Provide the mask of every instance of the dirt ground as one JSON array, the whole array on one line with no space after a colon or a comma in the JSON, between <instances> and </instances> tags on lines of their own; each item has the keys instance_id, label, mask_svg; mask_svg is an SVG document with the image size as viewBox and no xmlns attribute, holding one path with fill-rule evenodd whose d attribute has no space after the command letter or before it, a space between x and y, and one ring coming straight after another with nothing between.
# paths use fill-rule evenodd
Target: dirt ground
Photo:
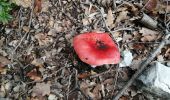
<instances>
[{"instance_id":1,"label":"dirt ground","mask_svg":"<svg viewBox=\"0 0 170 100\"><path fill-rule=\"evenodd\" d=\"M159 61L167 66L170 59L170 44L166 44L160 49L158 54L153 54L153 50L157 49L167 32L170 31L170 2L165 0L131 0L127 1L121 0L51 0L16 0L17 7L12 11L13 19L6 25L0 24L0 100L111 100L127 83L135 72L140 69L142 61L147 60L150 54L154 56L154 57L149 64L155 61ZM126 64L122 67L118 64L103 65L93 68L89 65L81 61L74 50L72 41L75 36L86 32L107 32L117 44L121 53L121 59L120 64L124 59L125 55L134 59L128 60L131 64ZM118 100L150 100L149 97L158 98L141 91L133 83ZM128 51L129 55L125 53L123 51Z\"/></svg>"}]
</instances>

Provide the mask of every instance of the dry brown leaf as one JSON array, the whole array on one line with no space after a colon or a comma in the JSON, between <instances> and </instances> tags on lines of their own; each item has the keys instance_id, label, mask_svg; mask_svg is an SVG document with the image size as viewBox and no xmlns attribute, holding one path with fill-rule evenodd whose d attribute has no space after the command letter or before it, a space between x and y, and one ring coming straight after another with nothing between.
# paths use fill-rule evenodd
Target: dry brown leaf
<instances>
[{"instance_id":1,"label":"dry brown leaf","mask_svg":"<svg viewBox=\"0 0 170 100\"><path fill-rule=\"evenodd\" d=\"M149 35L155 35L159 34L159 32L154 30L149 29L144 27L143 26L141 30L139 30L139 33L142 33L142 36Z\"/></svg>"},{"instance_id":2,"label":"dry brown leaf","mask_svg":"<svg viewBox=\"0 0 170 100\"><path fill-rule=\"evenodd\" d=\"M96 83L91 83L91 84L87 82L83 82L80 84L80 88L86 96L90 96L91 98L95 98L95 96L90 90L90 86L96 85L94 84Z\"/></svg>"},{"instance_id":3,"label":"dry brown leaf","mask_svg":"<svg viewBox=\"0 0 170 100\"><path fill-rule=\"evenodd\" d=\"M32 1L33 0L12 0L12 2L13 2L19 6L22 6L26 8L31 7Z\"/></svg>"},{"instance_id":4,"label":"dry brown leaf","mask_svg":"<svg viewBox=\"0 0 170 100\"><path fill-rule=\"evenodd\" d=\"M0 63L0 74L6 74L7 69L4 65Z\"/></svg>"},{"instance_id":5,"label":"dry brown leaf","mask_svg":"<svg viewBox=\"0 0 170 100\"><path fill-rule=\"evenodd\" d=\"M92 74L90 72L86 72L84 73L78 74L78 78L81 79L83 79L88 77Z\"/></svg>"},{"instance_id":6,"label":"dry brown leaf","mask_svg":"<svg viewBox=\"0 0 170 100\"><path fill-rule=\"evenodd\" d=\"M42 10L40 11L44 12L48 12L49 11L49 7L52 6L49 0L42 0Z\"/></svg>"},{"instance_id":7,"label":"dry brown leaf","mask_svg":"<svg viewBox=\"0 0 170 100\"><path fill-rule=\"evenodd\" d=\"M47 46L52 43L53 43L53 38L49 36L45 35L47 34L40 33L38 34L36 34L35 37L37 39L40 46Z\"/></svg>"},{"instance_id":8,"label":"dry brown leaf","mask_svg":"<svg viewBox=\"0 0 170 100\"><path fill-rule=\"evenodd\" d=\"M102 89L102 85L101 84L97 84L95 88L94 87L92 94L93 92L94 98L96 100L102 99L101 98L100 92Z\"/></svg>"},{"instance_id":9,"label":"dry brown leaf","mask_svg":"<svg viewBox=\"0 0 170 100\"><path fill-rule=\"evenodd\" d=\"M113 78L108 78L110 79L106 79L103 83L104 84L113 84L114 80Z\"/></svg>"},{"instance_id":10,"label":"dry brown leaf","mask_svg":"<svg viewBox=\"0 0 170 100\"><path fill-rule=\"evenodd\" d=\"M38 97L41 96L49 95L51 90L51 88L50 90L51 84L49 83L35 83L37 84L33 87L32 94L33 97L38 96Z\"/></svg>"},{"instance_id":11,"label":"dry brown leaf","mask_svg":"<svg viewBox=\"0 0 170 100\"><path fill-rule=\"evenodd\" d=\"M4 66L7 65L11 63L8 59L2 56L0 56L0 73L2 74L6 74L7 69L8 68Z\"/></svg>"},{"instance_id":12,"label":"dry brown leaf","mask_svg":"<svg viewBox=\"0 0 170 100\"><path fill-rule=\"evenodd\" d=\"M42 0L35 0L34 7L34 12L37 13L41 12L42 6Z\"/></svg>"},{"instance_id":13,"label":"dry brown leaf","mask_svg":"<svg viewBox=\"0 0 170 100\"><path fill-rule=\"evenodd\" d=\"M11 63L10 60L9 61L6 57L0 56L0 63L3 65L7 65Z\"/></svg>"},{"instance_id":14,"label":"dry brown leaf","mask_svg":"<svg viewBox=\"0 0 170 100\"><path fill-rule=\"evenodd\" d=\"M89 24L90 24L88 19L87 18L83 18L85 19L82 19L83 25L85 26Z\"/></svg>"},{"instance_id":15,"label":"dry brown leaf","mask_svg":"<svg viewBox=\"0 0 170 100\"><path fill-rule=\"evenodd\" d=\"M157 39L157 36L156 35L150 36L151 35L147 35L143 37L142 36L141 41L145 42L149 42L153 41Z\"/></svg>"},{"instance_id":16,"label":"dry brown leaf","mask_svg":"<svg viewBox=\"0 0 170 100\"><path fill-rule=\"evenodd\" d=\"M118 23L129 18L128 15L129 12L126 10L124 10L120 12L115 22Z\"/></svg>"},{"instance_id":17,"label":"dry brown leaf","mask_svg":"<svg viewBox=\"0 0 170 100\"><path fill-rule=\"evenodd\" d=\"M43 67L44 63L44 61L41 57L40 59L35 59L30 63L36 66L37 67Z\"/></svg>"},{"instance_id":18,"label":"dry brown leaf","mask_svg":"<svg viewBox=\"0 0 170 100\"><path fill-rule=\"evenodd\" d=\"M129 8L132 8L130 9L133 13L133 14L137 15L139 12L138 13L138 8L134 6L136 5L133 4L125 1L124 4L126 6Z\"/></svg>"},{"instance_id":19,"label":"dry brown leaf","mask_svg":"<svg viewBox=\"0 0 170 100\"><path fill-rule=\"evenodd\" d=\"M26 76L27 76L31 79L36 81L40 81L42 79L41 75L37 70L36 68L34 69L29 72L28 72Z\"/></svg>"},{"instance_id":20,"label":"dry brown leaf","mask_svg":"<svg viewBox=\"0 0 170 100\"><path fill-rule=\"evenodd\" d=\"M106 20L106 25L110 27L113 23L114 19L112 12L111 8L110 10L109 8Z\"/></svg>"},{"instance_id":21,"label":"dry brown leaf","mask_svg":"<svg viewBox=\"0 0 170 100\"><path fill-rule=\"evenodd\" d=\"M27 26L23 26L23 30L26 32L29 32L30 28Z\"/></svg>"},{"instance_id":22,"label":"dry brown leaf","mask_svg":"<svg viewBox=\"0 0 170 100\"><path fill-rule=\"evenodd\" d=\"M145 7L145 9L149 10L147 11L151 11L155 10L155 9L157 5L157 0L147 0Z\"/></svg>"},{"instance_id":23,"label":"dry brown leaf","mask_svg":"<svg viewBox=\"0 0 170 100\"><path fill-rule=\"evenodd\" d=\"M141 50L145 48L145 46L146 45L142 44L135 43L132 45L133 49L137 50Z\"/></svg>"},{"instance_id":24,"label":"dry brown leaf","mask_svg":"<svg viewBox=\"0 0 170 100\"><path fill-rule=\"evenodd\" d=\"M148 42L153 41L159 38L159 34L158 36L159 32L146 28L143 27L140 31L139 29L140 34L141 32L143 37L142 36L141 41L145 42L150 41Z\"/></svg>"}]
</instances>

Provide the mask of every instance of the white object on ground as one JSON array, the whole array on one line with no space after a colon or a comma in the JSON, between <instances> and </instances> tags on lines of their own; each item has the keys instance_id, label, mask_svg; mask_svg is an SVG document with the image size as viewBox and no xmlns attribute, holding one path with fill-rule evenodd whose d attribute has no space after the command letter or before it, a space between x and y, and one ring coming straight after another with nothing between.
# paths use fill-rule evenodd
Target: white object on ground
<instances>
[{"instance_id":1,"label":"white object on ground","mask_svg":"<svg viewBox=\"0 0 170 100\"><path fill-rule=\"evenodd\" d=\"M119 67L125 67L129 66L132 62L133 57L131 52L129 50L125 50L124 52L123 50L122 56L123 54L123 59L119 65Z\"/></svg>"},{"instance_id":2,"label":"white object on ground","mask_svg":"<svg viewBox=\"0 0 170 100\"><path fill-rule=\"evenodd\" d=\"M155 62L150 68L145 71L142 75L138 77L138 81L139 79L145 86L145 90L146 90L152 93L162 97L169 98L170 98L168 95L170 95L170 76L169 78L170 74L170 67L168 67L164 65L159 62Z\"/></svg>"}]
</instances>

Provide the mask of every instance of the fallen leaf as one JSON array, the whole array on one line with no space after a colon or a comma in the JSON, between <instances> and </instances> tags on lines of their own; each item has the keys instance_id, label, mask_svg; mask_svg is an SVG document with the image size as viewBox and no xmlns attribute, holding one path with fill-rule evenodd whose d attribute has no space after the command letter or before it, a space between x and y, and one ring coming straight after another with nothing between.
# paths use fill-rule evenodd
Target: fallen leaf
<instances>
[{"instance_id":1,"label":"fallen leaf","mask_svg":"<svg viewBox=\"0 0 170 100\"><path fill-rule=\"evenodd\" d=\"M147 0L146 4L145 5L145 9L149 10L147 11L151 11L155 10L155 9L157 5L157 0Z\"/></svg>"},{"instance_id":2,"label":"fallen leaf","mask_svg":"<svg viewBox=\"0 0 170 100\"><path fill-rule=\"evenodd\" d=\"M157 39L157 36L156 35L150 36L151 35L147 35L143 37L142 36L141 41L145 42L149 42L153 41Z\"/></svg>"},{"instance_id":3,"label":"fallen leaf","mask_svg":"<svg viewBox=\"0 0 170 100\"><path fill-rule=\"evenodd\" d=\"M26 32L29 32L30 28L27 26L23 26L23 30Z\"/></svg>"},{"instance_id":4,"label":"fallen leaf","mask_svg":"<svg viewBox=\"0 0 170 100\"><path fill-rule=\"evenodd\" d=\"M22 6L26 8L31 7L32 1L33 0L12 0L12 2L13 2L19 6Z\"/></svg>"},{"instance_id":5,"label":"fallen leaf","mask_svg":"<svg viewBox=\"0 0 170 100\"><path fill-rule=\"evenodd\" d=\"M52 6L49 0L42 0L42 7L41 11L44 12L48 12L49 11L49 7Z\"/></svg>"},{"instance_id":6,"label":"fallen leaf","mask_svg":"<svg viewBox=\"0 0 170 100\"><path fill-rule=\"evenodd\" d=\"M140 32L138 33L142 33L143 38L142 36L141 41L145 42L150 41L148 42L153 41L159 38L159 32L146 28L142 27L142 29L138 31Z\"/></svg>"},{"instance_id":7,"label":"fallen leaf","mask_svg":"<svg viewBox=\"0 0 170 100\"><path fill-rule=\"evenodd\" d=\"M37 13L41 12L42 6L42 0L35 0L34 7L34 12Z\"/></svg>"},{"instance_id":8,"label":"fallen leaf","mask_svg":"<svg viewBox=\"0 0 170 100\"><path fill-rule=\"evenodd\" d=\"M133 49L138 50L142 50L146 47L145 46L144 44L134 43L132 46Z\"/></svg>"},{"instance_id":9,"label":"fallen leaf","mask_svg":"<svg viewBox=\"0 0 170 100\"><path fill-rule=\"evenodd\" d=\"M53 43L53 38L49 36L46 35L48 34L38 33L40 34L36 34L35 37L37 39L40 46L47 46L52 43Z\"/></svg>"},{"instance_id":10,"label":"fallen leaf","mask_svg":"<svg viewBox=\"0 0 170 100\"><path fill-rule=\"evenodd\" d=\"M93 92L92 92L94 96L93 99L97 100L101 99L101 95L100 92L102 89L102 85L101 84L97 84L93 90Z\"/></svg>"},{"instance_id":11,"label":"fallen leaf","mask_svg":"<svg viewBox=\"0 0 170 100\"><path fill-rule=\"evenodd\" d=\"M83 25L85 26L89 24L90 24L88 19L87 18L83 18L85 19L82 19Z\"/></svg>"},{"instance_id":12,"label":"fallen leaf","mask_svg":"<svg viewBox=\"0 0 170 100\"><path fill-rule=\"evenodd\" d=\"M139 33L142 33L142 36L149 35L155 35L159 34L159 32L154 30L149 29L144 27L143 26L141 30L139 30Z\"/></svg>"},{"instance_id":13,"label":"fallen leaf","mask_svg":"<svg viewBox=\"0 0 170 100\"><path fill-rule=\"evenodd\" d=\"M106 20L106 25L110 27L113 23L114 19L112 12L111 8L110 10L109 8Z\"/></svg>"},{"instance_id":14,"label":"fallen leaf","mask_svg":"<svg viewBox=\"0 0 170 100\"><path fill-rule=\"evenodd\" d=\"M3 65L0 63L0 73L2 74L6 74L7 68Z\"/></svg>"},{"instance_id":15,"label":"fallen leaf","mask_svg":"<svg viewBox=\"0 0 170 100\"><path fill-rule=\"evenodd\" d=\"M10 60L9 61L6 57L0 56L0 64L5 65L7 65L11 63Z\"/></svg>"},{"instance_id":16,"label":"fallen leaf","mask_svg":"<svg viewBox=\"0 0 170 100\"><path fill-rule=\"evenodd\" d=\"M37 67L43 67L44 65L44 60L42 58L36 59L35 59L30 63L36 66Z\"/></svg>"},{"instance_id":17,"label":"fallen leaf","mask_svg":"<svg viewBox=\"0 0 170 100\"><path fill-rule=\"evenodd\" d=\"M78 74L78 78L81 79L83 79L88 77L92 74L90 72L86 72L84 73Z\"/></svg>"},{"instance_id":18,"label":"fallen leaf","mask_svg":"<svg viewBox=\"0 0 170 100\"><path fill-rule=\"evenodd\" d=\"M129 18L128 15L129 12L126 10L124 10L120 12L115 22L118 23Z\"/></svg>"},{"instance_id":19,"label":"fallen leaf","mask_svg":"<svg viewBox=\"0 0 170 100\"><path fill-rule=\"evenodd\" d=\"M29 72L28 72L26 76L27 76L31 79L36 81L40 81L42 78L40 72L38 72L36 68L34 69Z\"/></svg>"},{"instance_id":20,"label":"fallen leaf","mask_svg":"<svg viewBox=\"0 0 170 100\"><path fill-rule=\"evenodd\" d=\"M35 83L37 84L33 87L32 94L33 97L38 96L43 96L51 94L50 93L51 88L50 90L51 84L49 83Z\"/></svg>"},{"instance_id":21,"label":"fallen leaf","mask_svg":"<svg viewBox=\"0 0 170 100\"><path fill-rule=\"evenodd\" d=\"M138 8L133 4L125 1L124 3L125 7L126 5L128 9L129 7L130 9L133 13L135 15L136 15L140 12L138 12Z\"/></svg>"},{"instance_id":22,"label":"fallen leaf","mask_svg":"<svg viewBox=\"0 0 170 100\"><path fill-rule=\"evenodd\" d=\"M0 74L6 74L7 68L7 67L4 66L6 65L11 64L10 60L9 60L6 58L2 56L0 56Z\"/></svg>"},{"instance_id":23,"label":"fallen leaf","mask_svg":"<svg viewBox=\"0 0 170 100\"><path fill-rule=\"evenodd\" d=\"M80 84L80 88L86 96L90 96L91 98L95 98L95 96L90 90L90 86L97 85L95 83L91 83L91 84L87 82L83 82Z\"/></svg>"}]
</instances>

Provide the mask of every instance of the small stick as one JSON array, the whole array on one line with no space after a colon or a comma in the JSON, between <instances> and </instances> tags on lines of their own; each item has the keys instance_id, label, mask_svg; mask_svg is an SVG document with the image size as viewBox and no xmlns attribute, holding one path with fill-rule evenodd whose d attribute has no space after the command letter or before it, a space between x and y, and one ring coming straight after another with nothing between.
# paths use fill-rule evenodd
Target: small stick
<instances>
[{"instance_id":1,"label":"small stick","mask_svg":"<svg viewBox=\"0 0 170 100\"><path fill-rule=\"evenodd\" d=\"M148 55L147 59L144 61L138 66L141 66L137 68L139 68L137 71L126 84L117 94L115 97L114 96L112 100L118 100L123 94L126 89L130 86L131 86L131 85L134 81L143 71L147 66L155 57L161 50L164 46L165 44L166 46L166 42L170 36L170 34L167 34L163 39L161 43L159 44L158 48L154 50L152 54Z\"/></svg>"},{"instance_id":2,"label":"small stick","mask_svg":"<svg viewBox=\"0 0 170 100\"><path fill-rule=\"evenodd\" d=\"M18 44L15 48L13 52L12 53L13 55L14 53L18 48L26 37L28 33L29 33L32 21L33 14L34 6L33 7L34 3L34 0L32 2L32 7L30 16L29 25L28 23L29 31L27 32L26 32Z\"/></svg>"}]
</instances>

